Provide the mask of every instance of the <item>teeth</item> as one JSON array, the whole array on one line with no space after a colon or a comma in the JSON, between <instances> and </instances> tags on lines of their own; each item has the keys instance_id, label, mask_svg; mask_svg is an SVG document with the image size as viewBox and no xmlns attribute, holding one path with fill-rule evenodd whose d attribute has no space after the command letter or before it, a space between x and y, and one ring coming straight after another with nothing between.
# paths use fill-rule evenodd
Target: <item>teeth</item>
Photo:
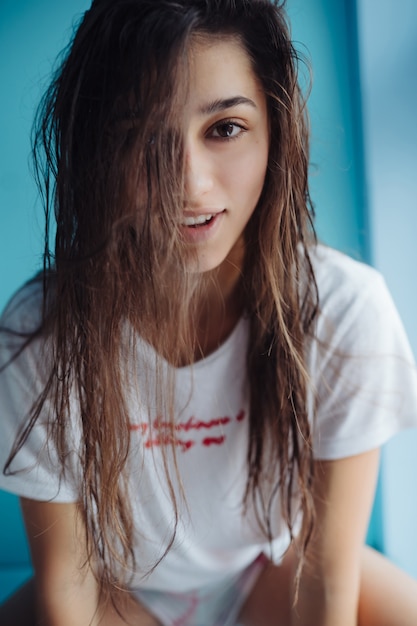
<instances>
[{"instance_id":1,"label":"teeth","mask_svg":"<svg viewBox=\"0 0 417 626\"><path fill-rule=\"evenodd\" d=\"M194 216L184 217L184 221L183 219L182 225L187 226L192 226L201 225L211 220L214 216L214 214L206 214L208 215L204 215Z\"/></svg>"}]
</instances>

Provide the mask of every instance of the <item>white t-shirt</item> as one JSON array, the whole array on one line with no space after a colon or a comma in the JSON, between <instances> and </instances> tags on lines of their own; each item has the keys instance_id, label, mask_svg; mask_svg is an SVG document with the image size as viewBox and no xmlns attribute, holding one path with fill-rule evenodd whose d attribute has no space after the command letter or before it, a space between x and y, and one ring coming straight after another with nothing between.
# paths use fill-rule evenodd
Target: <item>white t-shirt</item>
<instances>
[{"instance_id":1,"label":"white t-shirt","mask_svg":"<svg viewBox=\"0 0 417 626\"><path fill-rule=\"evenodd\" d=\"M148 577L143 576L161 555L171 537L173 526L172 506L161 461L161 450L167 439L166 419L150 408L155 358L152 348L139 339L137 364L126 390L131 418L131 449L129 461L129 489L136 529L135 551L138 567L132 578L132 586L174 592L188 591L229 577L248 565L263 551L269 554L270 547L259 528L253 509L242 515L242 500L246 483L246 457L248 442L248 384L245 364L248 339L248 320L242 317L231 334L219 349L194 365L176 369L176 424L175 437L178 466L187 500L186 507L174 478L180 513L175 543L169 553ZM337 459L361 453L379 446L400 430L417 425L417 373L403 327L381 276L374 270L330 249L319 246L312 256L320 297L320 313L316 323L316 338L308 344L306 358L311 380L308 403L313 429L314 456L318 459ZM10 476L0 475L0 488L34 499L72 502L78 499L80 484L76 450L79 436L77 410L74 402L72 431L74 452L68 459L70 470L66 480L60 480L54 451L45 445L48 406L12 465L18 472ZM0 466L4 465L18 429L42 387L45 347L35 340L0 376L1 419ZM41 295L39 286L33 285L25 288L5 313L3 324L24 329L32 329L40 315ZM272 514L274 538L272 556L278 562L288 546L288 532L280 517L279 501L276 497ZM2 363L13 349L14 339L1 339L10 345L2 350Z\"/></svg>"}]
</instances>

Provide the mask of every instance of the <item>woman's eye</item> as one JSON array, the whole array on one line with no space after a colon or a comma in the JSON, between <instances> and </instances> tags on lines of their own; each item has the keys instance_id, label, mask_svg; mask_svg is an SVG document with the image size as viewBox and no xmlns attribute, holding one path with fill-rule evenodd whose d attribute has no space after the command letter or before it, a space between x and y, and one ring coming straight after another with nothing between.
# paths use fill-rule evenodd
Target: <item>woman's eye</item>
<instances>
[{"instance_id":1,"label":"woman's eye","mask_svg":"<svg viewBox=\"0 0 417 626\"><path fill-rule=\"evenodd\" d=\"M237 137L244 130L243 127L233 122L225 122L215 126L210 133L211 137L225 139L229 139Z\"/></svg>"}]
</instances>

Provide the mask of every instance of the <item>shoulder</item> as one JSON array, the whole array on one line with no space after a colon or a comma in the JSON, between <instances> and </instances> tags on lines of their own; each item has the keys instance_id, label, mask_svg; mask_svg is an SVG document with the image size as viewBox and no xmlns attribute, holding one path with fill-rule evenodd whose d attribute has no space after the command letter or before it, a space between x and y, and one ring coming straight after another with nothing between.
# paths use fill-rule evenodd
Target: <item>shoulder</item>
<instances>
[{"instance_id":1,"label":"shoulder","mask_svg":"<svg viewBox=\"0 0 417 626\"><path fill-rule=\"evenodd\" d=\"M36 276L23 285L10 299L1 315L0 322L0 329L18 333L30 334L39 329L42 323L43 315L44 290L42 277Z\"/></svg>"},{"instance_id":2,"label":"shoulder","mask_svg":"<svg viewBox=\"0 0 417 626\"><path fill-rule=\"evenodd\" d=\"M382 275L374 268L364 263L354 259L336 250L321 245L317 245L309 251L317 284L321 309L328 310L330 306L338 306L343 307L354 304L358 300L367 299L371 291L372 296L385 296L388 292Z\"/></svg>"},{"instance_id":3,"label":"shoulder","mask_svg":"<svg viewBox=\"0 0 417 626\"><path fill-rule=\"evenodd\" d=\"M6 306L0 318L0 370L2 383L9 378L19 380L21 385L31 372L39 372L41 365L45 360L48 342L45 330L44 301L44 292L43 281L41 277L35 277L20 288L12 297Z\"/></svg>"},{"instance_id":4,"label":"shoulder","mask_svg":"<svg viewBox=\"0 0 417 626\"><path fill-rule=\"evenodd\" d=\"M307 345L307 365L310 379L309 415L315 415L313 435L315 457L323 459L334 459L357 454L381 445L402 428L414 427L417 423L417 374L411 349L399 315L381 274L374 269L333 250L319 246L310 253L319 293L319 308L313 335Z\"/></svg>"},{"instance_id":5,"label":"shoulder","mask_svg":"<svg viewBox=\"0 0 417 626\"><path fill-rule=\"evenodd\" d=\"M387 341L392 334L402 333L402 325L383 276L375 269L344 254L333 249L318 245L309 252L316 280L319 298L319 312L316 327L319 338L331 343L342 341L350 347L356 343L361 344L361 338L365 340L361 348L366 348L367 338L375 348L382 334Z\"/></svg>"}]
</instances>

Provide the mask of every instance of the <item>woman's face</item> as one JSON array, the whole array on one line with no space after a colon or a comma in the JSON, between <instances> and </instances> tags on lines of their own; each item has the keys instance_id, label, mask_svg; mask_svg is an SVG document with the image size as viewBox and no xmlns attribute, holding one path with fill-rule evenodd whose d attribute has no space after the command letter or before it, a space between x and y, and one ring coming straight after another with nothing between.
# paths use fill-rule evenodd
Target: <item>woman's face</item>
<instances>
[{"instance_id":1,"label":"woman's face","mask_svg":"<svg viewBox=\"0 0 417 626\"><path fill-rule=\"evenodd\" d=\"M194 44L191 51L191 72L190 95L186 111L186 203L182 225L183 240L195 249L199 272L204 272L215 269L225 262L240 266L243 258L243 233L259 199L264 183L268 159L269 141L269 129L265 94L253 70L247 53L235 38L211 39L207 38Z\"/></svg>"}]
</instances>

